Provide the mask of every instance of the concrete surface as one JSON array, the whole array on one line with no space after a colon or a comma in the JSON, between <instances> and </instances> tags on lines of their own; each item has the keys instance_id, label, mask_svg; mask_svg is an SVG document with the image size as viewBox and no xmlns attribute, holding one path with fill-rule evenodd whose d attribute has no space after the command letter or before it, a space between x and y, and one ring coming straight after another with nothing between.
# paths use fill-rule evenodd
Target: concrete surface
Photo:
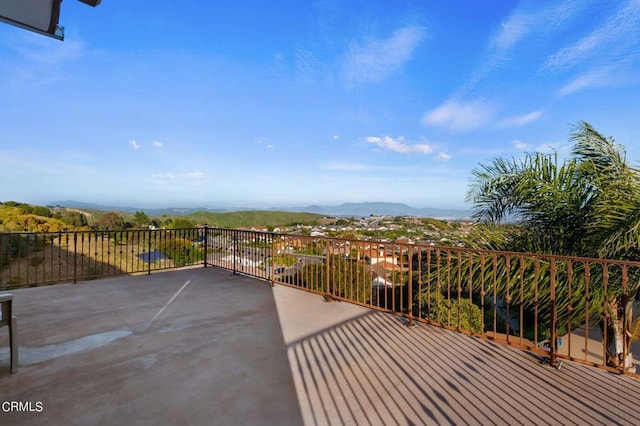
<instances>
[{"instance_id":1,"label":"concrete surface","mask_svg":"<svg viewBox=\"0 0 640 426\"><path fill-rule=\"evenodd\" d=\"M397 317L341 302L325 302L321 296L282 286L271 288L264 282L210 267L135 277L127 277L12 291L19 328L21 368L18 374L9 375L8 336L0 328L0 402L31 403L32 412L3 411L0 404L0 424L22 425L103 424L177 425L352 424L640 424L639 406L640 380L568 362L559 370L541 364L537 357L522 351L428 326L406 327Z\"/></svg>"},{"instance_id":2,"label":"concrete surface","mask_svg":"<svg viewBox=\"0 0 640 426\"><path fill-rule=\"evenodd\" d=\"M133 425L185 424L194 425L229 424L301 424L301 417L271 288L264 282L233 276L229 272L202 268L135 277L127 277L12 291L18 324L21 365L18 374L9 376L7 342L0 339L0 401L42 402L42 412L5 412L0 405L0 425L87 425L110 424Z\"/></svg>"}]
</instances>

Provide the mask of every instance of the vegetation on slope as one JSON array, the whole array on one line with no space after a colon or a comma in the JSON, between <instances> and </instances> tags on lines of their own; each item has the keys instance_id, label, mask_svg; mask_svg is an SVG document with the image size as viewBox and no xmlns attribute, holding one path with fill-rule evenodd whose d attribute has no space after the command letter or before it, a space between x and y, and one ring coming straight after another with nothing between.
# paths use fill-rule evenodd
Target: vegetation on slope
<instances>
[{"instance_id":1,"label":"vegetation on slope","mask_svg":"<svg viewBox=\"0 0 640 426\"><path fill-rule=\"evenodd\" d=\"M205 224L213 227L228 228L236 228L260 226L266 226L270 229L280 226L284 226L298 224L315 224L324 216L317 214L293 212L256 210L254 211L243 211L219 213L211 212L198 212L187 215L186 218L200 224Z\"/></svg>"},{"instance_id":2,"label":"vegetation on slope","mask_svg":"<svg viewBox=\"0 0 640 426\"><path fill-rule=\"evenodd\" d=\"M185 216L176 215L174 216L150 217L141 211L134 214L123 212L111 211L107 212L94 210L90 212L67 208L50 208L12 201L0 203L0 232L52 232L93 229L102 230L144 229L151 225L156 227L179 228L187 228L203 225L225 228L248 228L260 226L265 226L271 230L276 227L300 224L316 225L323 216L318 214L276 211L242 211L218 213L210 212L198 212Z\"/></svg>"}]
</instances>

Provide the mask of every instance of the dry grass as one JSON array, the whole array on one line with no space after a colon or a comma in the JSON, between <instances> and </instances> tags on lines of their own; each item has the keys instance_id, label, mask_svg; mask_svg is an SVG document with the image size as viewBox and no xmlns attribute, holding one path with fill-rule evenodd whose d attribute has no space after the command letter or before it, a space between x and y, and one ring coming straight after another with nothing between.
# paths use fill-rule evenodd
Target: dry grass
<instances>
[{"instance_id":1,"label":"dry grass","mask_svg":"<svg viewBox=\"0 0 640 426\"><path fill-rule=\"evenodd\" d=\"M53 237L47 240L47 244L30 244L26 254L12 260L9 265L0 271L0 288L35 286L45 283L74 281L85 280L102 276L147 272L150 265L139 258L138 255L147 251L147 246L136 242L126 243L117 243L110 238L76 241L63 235L62 237ZM152 264L152 269L164 269L174 266L169 258ZM74 244L76 253L74 257Z\"/></svg>"}]
</instances>

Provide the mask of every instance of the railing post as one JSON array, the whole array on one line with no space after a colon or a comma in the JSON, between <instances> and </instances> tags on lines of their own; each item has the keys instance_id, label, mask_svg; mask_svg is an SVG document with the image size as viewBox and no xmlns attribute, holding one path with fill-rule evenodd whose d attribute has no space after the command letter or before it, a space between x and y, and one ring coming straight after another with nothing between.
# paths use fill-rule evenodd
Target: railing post
<instances>
[{"instance_id":1,"label":"railing post","mask_svg":"<svg viewBox=\"0 0 640 426\"><path fill-rule=\"evenodd\" d=\"M275 266L274 262L275 256L275 235L272 231L269 235L270 239L270 261L271 259L270 266L270 277L271 287L275 287Z\"/></svg>"},{"instance_id":2,"label":"railing post","mask_svg":"<svg viewBox=\"0 0 640 426\"><path fill-rule=\"evenodd\" d=\"M325 301L331 301L330 284L330 240L326 238L325 253Z\"/></svg>"},{"instance_id":3,"label":"railing post","mask_svg":"<svg viewBox=\"0 0 640 426\"><path fill-rule=\"evenodd\" d=\"M633 359L628 364L629 353L630 349L629 344L629 340L631 325L628 321L628 316L627 305L629 300L628 285L628 276L627 265L622 265L622 286L623 294L621 298L622 310L623 310L622 337L623 348L622 359L621 373L624 374L627 372L628 368L633 367Z\"/></svg>"},{"instance_id":4,"label":"railing post","mask_svg":"<svg viewBox=\"0 0 640 426\"><path fill-rule=\"evenodd\" d=\"M556 367L556 359L558 346L557 325L556 298L556 258L551 258L550 281L550 311L551 309L550 321L549 364L554 367Z\"/></svg>"},{"instance_id":5,"label":"railing post","mask_svg":"<svg viewBox=\"0 0 640 426\"><path fill-rule=\"evenodd\" d=\"M147 240L147 251L149 258L148 265L148 269L147 274L150 275L151 273L151 229L148 229L147 232L148 236Z\"/></svg>"},{"instance_id":6,"label":"railing post","mask_svg":"<svg viewBox=\"0 0 640 426\"><path fill-rule=\"evenodd\" d=\"M73 283L77 285L77 232L74 232L74 254L73 279Z\"/></svg>"},{"instance_id":7,"label":"railing post","mask_svg":"<svg viewBox=\"0 0 640 426\"><path fill-rule=\"evenodd\" d=\"M408 290L407 308L408 312L408 321L406 325L410 327L414 327L416 325L413 321L413 306L412 283L412 263L413 251L412 247L407 245L408 273L408 284L407 282Z\"/></svg>"},{"instance_id":8,"label":"railing post","mask_svg":"<svg viewBox=\"0 0 640 426\"><path fill-rule=\"evenodd\" d=\"M233 240L233 275L237 274L236 262L237 254L237 243L238 233L236 230L232 230Z\"/></svg>"},{"instance_id":9,"label":"railing post","mask_svg":"<svg viewBox=\"0 0 640 426\"><path fill-rule=\"evenodd\" d=\"M203 252L204 258L204 268L207 268L208 256L208 245L209 241L208 232L208 227L206 224L204 227L204 248Z\"/></svg>"}]
</instances>

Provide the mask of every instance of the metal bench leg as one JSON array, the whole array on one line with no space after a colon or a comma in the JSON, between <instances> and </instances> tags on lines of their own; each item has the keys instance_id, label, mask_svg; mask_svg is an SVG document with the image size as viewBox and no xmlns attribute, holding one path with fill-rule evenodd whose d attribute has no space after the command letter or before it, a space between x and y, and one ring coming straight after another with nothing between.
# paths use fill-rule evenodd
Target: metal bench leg
<instances>
[{"instance_id":1,"label":"metal bench leg","mask_svg":"<svg viewBox=\"0 0 640 426\"><path fill-rule=\"evenodd\" d=\"M9 330L10 340L11 362L11 374L14 374L18 372L19 366L18 340L17 337L17 318L13 315L10 320Z\"/></svg>"}]
</instances>

